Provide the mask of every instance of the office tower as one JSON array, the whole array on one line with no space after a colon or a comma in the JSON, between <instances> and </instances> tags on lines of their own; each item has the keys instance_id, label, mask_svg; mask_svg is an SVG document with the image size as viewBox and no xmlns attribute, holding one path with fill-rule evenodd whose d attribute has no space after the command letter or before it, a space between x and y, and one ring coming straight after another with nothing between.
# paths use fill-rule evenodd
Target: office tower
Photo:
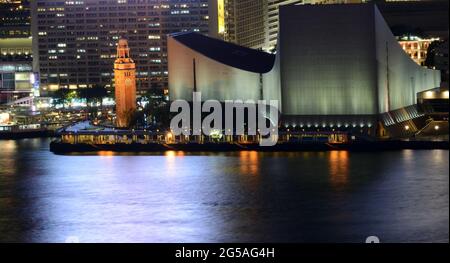
<instances>
[{"instance_id":1,"label":"office tower","mask_svg":"<svg viewBox=\"0 0 450 263\"><path fill-rule=\"evenodd\" d=\"M266 43L266 50L273 50L276 48L278 36L279 28L279 7L283 5L296 4L301 4L305 1L299 0L268 0L268 18L267 25L268 37Z\"/></svg>"},{"instance_id":2,"label":"office tower","mask_svg":"<svg viewBox=\"0 0 450 263\"><path fill-rule=\"evenodd\" d=\"M28 0L0 0L0 12L1 16L0 23L0 38L20 38L27 37L31 36L30 15L30 4Z\"/></svg>"},{"instance_id":3,"label":"office tower","mask_svg":"<svg viewBox=\"0 0 450 263\"><path fill-rule=\"evenodd\" d=\"M194 31L208 34L208 0L97 0L57 1L36 0L31 3L32 14L33 48L36 52L33 61L34 68L40 72L41 86L43 90L55 90L61 88L77 89L100 85L108 87L113 86L113 71L111 66L115 58L117 41L122 37L127 38L135 59L136 69L137 89L142 93L149 89L166 89L168 81L166 39L166 34L183 31Z\"/></svg>"},{"instance_id":4,"label":"office tower","mask_svg":"<svg viewBox=\"0 0 450 263\"><path fill-rule=\"evenodd\" d=\"M302 3L302 0L213 0L210 4L210 12L211 16L210 23L210 36L217 38L243 46L255 49L261 49L268 50L272 49L276 46L278 31L278 9L280 5Z\"/></svg>"},{"instance_id":5,"label":"office tower","mask_svg":"<svg viewBox=\"0 0 450 263\"><path fill-rule=\"evenodd\" d=\"M0 103L6 103L24 97L30 96L33 92L34 76L31 63L31 39L27 38L6 38L0 40Z\"/></svg>"},{"instance_id":6,"label":"office tower","mask_svg":"<svg viewBox=\"0 0 450 263\"><path fill-rule=\"evenodd\" d=\"M0 103L7 103L20 98L30 96L33 92L34 75L31 68L32 52L32 47L30 19L29 1L9 0L2 0L0 3L0 90Z\"/></svg>"},{"instance_id":7,"label":"office tower","mask_svg":"<svg viewBox=\"0 0 450 263\"><path fill-rule=\"evenodd\" d=\"M261 49L264 47L266 38L267 4L267 0L213 0L211 5L214 10L210 12L214 17L211 21L212 25L211 36L240 45L256 49Z\"/></svg>"}]
</instances>

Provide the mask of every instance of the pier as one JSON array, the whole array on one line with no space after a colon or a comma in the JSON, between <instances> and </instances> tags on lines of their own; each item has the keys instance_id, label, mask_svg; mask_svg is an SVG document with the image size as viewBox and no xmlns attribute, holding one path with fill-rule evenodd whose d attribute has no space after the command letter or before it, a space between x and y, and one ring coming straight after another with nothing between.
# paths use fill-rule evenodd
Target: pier
<instances>
[{"instance_id":1,"label":"pier","mask_svg":"<svg viewBox=\"0 0 450 263\"><path fill-rule=\"evenodd\" d=\"M91 131L62 133L59 139L53 141L50 146L50 150L55 153L59 154L108 151L115 152L159 152L174 151L197 152L254 151L272 152L285 151L291 152L302 151L334 151L338 150L355 151L380 151L410 149L449 149L449 141L385 140L372 141L362 140L353 140L333 141L336 135L332 134L283 133L279 135L279 141L275 146L269 147L264 147L259 145L260 136L223 136L221 139L216 136L174 136L170 133L142 131L119 131ZM343 134L343 138L347 138Z\"/></svg>"}]
</instances>

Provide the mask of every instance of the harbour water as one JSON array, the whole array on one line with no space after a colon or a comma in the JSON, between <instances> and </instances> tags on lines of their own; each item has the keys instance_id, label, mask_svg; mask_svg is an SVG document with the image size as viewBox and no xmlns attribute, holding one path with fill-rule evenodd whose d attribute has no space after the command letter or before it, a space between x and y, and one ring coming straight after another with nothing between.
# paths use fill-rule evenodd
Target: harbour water
<instances>
[{"instance_id":1,"label":"harbour water","mask_svg":"<svg viewBox=\"0 0 450 263\"><path fill-rule=\"evenodd\" d=\"M55 155L49 151L49 139L0 140L0 242L64 242L68 239L83 242L364 242L367 236L377 236L383 242L449 242L449 150L409 150L369 153L340 151L283 153L236 152L226 153L199 153L169 152L161 154L130 154L106 152L87 155Z\"/></svg>"}]
</instances>

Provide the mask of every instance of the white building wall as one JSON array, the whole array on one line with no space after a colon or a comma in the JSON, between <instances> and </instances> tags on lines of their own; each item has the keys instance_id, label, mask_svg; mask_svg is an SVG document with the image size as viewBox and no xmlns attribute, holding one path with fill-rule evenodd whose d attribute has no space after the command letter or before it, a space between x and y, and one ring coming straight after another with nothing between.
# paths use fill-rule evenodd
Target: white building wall
<instances>
[{"instance_id":1,"label":"white building wall","mask_svg":"<svg viewBox=\"0 0 450 263\"><path fill-rule=\"evenodd\" d=\"M281 52L281 82L283 114L290 115L370 115L377 113L376 90L376 72L374 50L374 36L371 30L372 25L373 12L364 6L320 6L291 6L281 7L280 14L280 42L277 49Z\"/></svg>"},{"instance_id":2,"label":"white building wall","mask_svg":"<svg viewBox=\"0 0 450 263\"><path fill-rule=\"evenodd\" d=\"M440 86L440 72L419 66L403 51L378 10L374 5L368 5L316 6L290 6L281 8L279 48L281 63L280 67L283 114L304 116L311 115L372 115L402 108L416 103L416 93Z\"/></svg>"},{"instance_id":3,"label":"white building wall","mask_svg":"<svg viewBox=\"0 0 450 263\"><path fill-rule=\"evenodd\" d=\"M168 37L169 65L169 87L171 100L183 99L188 101L192 101L192 93L194 90L194 83L193 62L194 58L196 62L197 91L202 93L202 97L203 101L212 99L221 101L230 100L258 100L260 97L260 74L231 67L213 60L185 46L177 41L173 37Z\"/></svg>"},{"instance_id":4,"label":"white building wall","mask_svg":"<svg viewBox=\"0 0 450 263\"><path fill-rule=\"evenodd\" d=\"M376 47L376 54L378 81L379 113L395 110L403 107L417 103L416 94L422 91L432 89L440 86L441 79L439 70L431 70L417 65L401 47L389 28L387 24L378 9L374 7L375 21Z\"/></svg>"},{"instance_id":5,"label":"white building wall","mask_svg":"<svg viewBox=\"0 0 450 263\"><path fill-rule=\"evenodd\" d=\"M194 83L193 62L194 58L196 62L196 67L197 91L202 93L202 100L217 100L221 101L230 100L252 100L257 101L260 97L260 74L242 70L217 62L191 49L180 43L173 38L169 36L168 41L169 77L170 100L185 99L183 100L192 101L192 93L194 90Z\"/></svg>"},{"instance_id":6,"label":"white building wall","mask_svg":"<svg viewBox=\"0 0 450 263\"><path fill-rule=\"evenodd\" d=\"M282 106L281 84L280 65L280 52L278 52L275 59L274 66L271 71L263 75L263 99L267 101L273 100L277 100L278 102L278 108L281 112Z\"/></svg>"}]
</instances>

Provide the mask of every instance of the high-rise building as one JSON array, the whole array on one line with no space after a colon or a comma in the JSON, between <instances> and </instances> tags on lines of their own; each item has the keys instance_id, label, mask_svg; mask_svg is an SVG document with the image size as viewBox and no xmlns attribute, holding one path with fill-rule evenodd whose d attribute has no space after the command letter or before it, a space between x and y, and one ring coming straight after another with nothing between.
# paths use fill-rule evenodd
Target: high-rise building
<instances>
[{"instance_id":1,"label":"high-rise building","mask_svg":"<svg viewBox=\"0 0 450 263\"><path fill-rule=\"evenodd\" d=\"M280 6L284 5L293 4L300 4L305 2L301 0L268 0L268 20L267 25L268 37L266 43L265 49L268 50L272 50L276 48L278 36L279 28L279 10Z\"/></svg>"},{"instance_id":2,"label":"high-rise building","mask_svg":"<svg viewBox=\"0 0 450 263\"><path fill-rule=\"evenodd\" d=\"M208 34L208 0L93 0L59 1L37 0L31 4L32 16L33 48L35 52L33 59L33 67L40 72L41 88L45 90L55 90L61 88L75 89L97 85L107 86L113 86L113 72L111 66L115 58L116 43L122 36L127 38L136 63L137 90L143 92L151 88L166 89L168 80L166 40L167 33L187 31L193 31Z\"/></svg>"},{"instance_id":3,"label":"high-rise building","mask_svg":"<svg viewBox=\"0 0 450 263\"><path fill-rule=\"evenodd\" d=\"M32 46L30 16L30 5L29 1L22 0L0 0L0 91L0 103L8 103L14 100L29 96L33 94L35 76L32 70Z\"/></svg>"},{"instance_id":4,"label":"high-rise building","mask_svg":"<svg viewBox=\"0 0 450 263\"><path fill-rule=\"evenodd\" d=\"M116 113L116 126L123 128L129 127L131 118L136 108L136 66L130 55L130 48L128 47L128 43L126 39L120 39L118 42L116 59L114 65L115 91Z\"/></svg>"},{"instance_id":5,"label":"high-rise building","mask_svg":"<svg viewBox=\"0 0 450 263\"><path fill-rule=\"evenodd\" d=\"M31 38L6 38L0 40L0 103L7 103L20 98L29 96L33 92L34 76L31 63Z\"/></svg>"},{"instance_id":6,"label":"high-rise building","mask_svg":"<svg viewBox=\"0 0 450 263\"><path fill-rule=\"evenodd\" d=\"M210 12L211 16L210 23L211 26L210 31L211 36L217 38L239 45L255 49L261 49L268 50L272 49L276 46L278 31L278 10L280 5L303 3L303 0L213 0L210 4Z\"/></svg>"},{"instance_id":7,"label":"high-rise building","mask_svg":"<svg viewBox=\"0 0 450 263\"><path fill-rule=\"evenodd\" d=\"M267 7L268 0L218 0L212 1L211 5L215 10L216 18L211 20L212 26L211 35L217 38L243 46L250 47L256 49L262 49L265 45L266 36Z\"/></svg>"},{"instance_id":8,"label":"high-rise building","mask_svg":"<svg viewBox=\"0 0 450 263\"><path fill-rule=\"evenodd\" d=\"M30 2L27 0L0 0L0 38L16 38L31 37L31 29L30 22L31 24L30 6Z\"/></svg>"},{"instance_id":9,"label":"high-rise building","mask_svg":"<svg viewBox=\"0 0 450 263\"><path fill-rule=\"evenodd\" d=\"M369 2L372 0L304 0L304 3L307 4L357 4L362 3Z\"/></svg>"}]
</instances>

